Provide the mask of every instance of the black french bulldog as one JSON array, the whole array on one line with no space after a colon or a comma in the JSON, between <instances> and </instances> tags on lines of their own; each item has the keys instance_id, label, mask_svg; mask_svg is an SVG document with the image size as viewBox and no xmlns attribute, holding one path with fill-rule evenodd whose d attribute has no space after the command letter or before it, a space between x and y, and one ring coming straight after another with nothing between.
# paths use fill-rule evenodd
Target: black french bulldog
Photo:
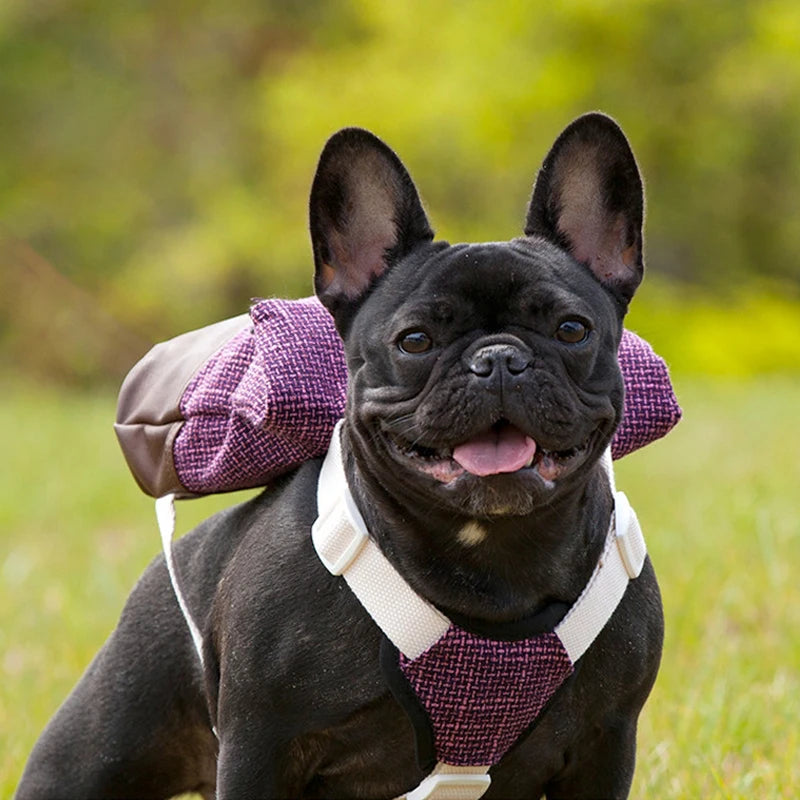
<instances>
[{"instance_id":1,"label":"black french bulldog","mask_svg":"<svg viewBox=\"0 0 800 800\"><path fill-rule=\"evenodd\" d=\"M595 568L608 531L613 501L601 458L622 415L623 385L616 355L627 306L642 277L643 190L637 166L621 129L606 116L588 113L561 133L538 174L522 237L509 242L451 246L434 238L413 183L396 154L365 130L345 129L331 138L322 153L309 201L317 294L330 310L346 346L350 383L342 443L350 487L376 544L416 591L465 627L497 632L554 604L572 605ZM319 459L280 479L257 498L209 519L175 546L187 602L205 631L205 666L202 670L161 558L155 559L132 592L118 626L36 744L17 792L19 798L162 798L193 790L207 798L342 797L391 798L413 789L425 775L416 762L413 728L385 684L378 662L381 633L341 578L329 575L312 548L310 531L315 515ZM488 797L608 798L628 795L634 768L637 717L657 676L664 625L658 586L648 559L611 618L534 726L492 770Z\"/></svg>"}]
</instances>

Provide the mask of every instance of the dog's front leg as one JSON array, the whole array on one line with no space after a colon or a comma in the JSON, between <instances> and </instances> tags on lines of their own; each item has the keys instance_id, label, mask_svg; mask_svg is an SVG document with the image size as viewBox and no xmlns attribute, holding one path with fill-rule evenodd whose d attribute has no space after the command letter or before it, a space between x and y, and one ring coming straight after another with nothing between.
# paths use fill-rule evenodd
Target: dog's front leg
<instances>
[{"instance_id":1,"label":"dog's front leg","mask_svg":"<svg viewBox=\"0 0 800 800\"><path fill-rule=\"evenodd\" d=\"M278 772L278 746L265 727L242 722L220 734L220 742L217 777L217 800L261 800L269 798L297 796L297 788L285 786Z\"/></svg>"},{"instance_id":2,"label":"dog's front leg","mask_svg":"<svg viewBox=\"0 0 800 800\"><path fill-rule=\"evenodd\" d=\"M636 748L636 716L606 721L603 732L596 731L594 736L568 754L567 766L559 777L547 786L546 794L547 800L596 800L596 798L623 799L628 797L634 772Z\"/></svg>"}]
</instances>

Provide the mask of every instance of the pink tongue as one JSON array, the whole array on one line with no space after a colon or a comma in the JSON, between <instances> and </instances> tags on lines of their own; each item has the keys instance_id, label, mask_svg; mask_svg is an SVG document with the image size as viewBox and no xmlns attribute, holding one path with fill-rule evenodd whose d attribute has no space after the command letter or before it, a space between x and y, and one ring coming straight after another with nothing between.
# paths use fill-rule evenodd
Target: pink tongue
<instances>
[{"instance_id":1,"label":"pink tongue","mask_svg":"<svg viewBox=\"0 0 800 800\"><path fill-rule=\"evenodd\" d=\"M536 443L521 431L513 426L508 425L498 431L490 430L454 448L453 459L470 473L479 476L514 472L523 467L533 456L536 450Z\"/></svg>"}]
</instances>

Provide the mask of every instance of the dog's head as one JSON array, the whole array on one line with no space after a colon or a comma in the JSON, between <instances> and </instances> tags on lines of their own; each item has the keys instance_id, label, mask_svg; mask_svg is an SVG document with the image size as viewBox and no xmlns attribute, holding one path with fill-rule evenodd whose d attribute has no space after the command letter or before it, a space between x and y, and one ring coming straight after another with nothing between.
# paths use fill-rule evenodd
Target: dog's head
<instances>
[{"instance_id":1,"label":"dog's head","mask_svg":"<svg viewBox=\"0 0 800 800\"><path fill-rule=\"evenodd\" d=\"M609 117L592 113L577 119L560 134L540 169L528 209L523 236L508 242L453 245L436 241L413 183L396 154L370 133L359 129L343 129L329 140L321 156L310 198L310 225L316 267L315 290L334 318L345 343L350 378L347 411L348 437L360 470L408 499L474 517L526 515L586 477L607 446L623 412L623 385L616 357L626 308L642 277L643 192L639 171L624 134Z\"/></svg>"}]
</instances>

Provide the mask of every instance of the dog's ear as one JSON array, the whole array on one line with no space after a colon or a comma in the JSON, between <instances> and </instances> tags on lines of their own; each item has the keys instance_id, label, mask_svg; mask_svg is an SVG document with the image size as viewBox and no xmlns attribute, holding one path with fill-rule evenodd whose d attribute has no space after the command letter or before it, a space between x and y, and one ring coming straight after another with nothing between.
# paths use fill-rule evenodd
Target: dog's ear
<instances>
[{"instance_id":1,"label":"dog's ear","mask_svg":"<svg viewBox=\"0 0 800 800\"><path fill-rule=\"evenodd\" d=\"M575 259L589 266L599 280L627 306L642 278L643 272L642 232L644 200L642 182L636 162L625 135L612 119L600 113L590 113L577 118L558 137L539 171L527 213L525 234L542 236L569 251Z\"/></svg>"},{"instance_id":2,"label":"dog's ear","mask_svg":"<svg viewBox=\"0 0 800 800\"><path fill-rule=\"evenodd\" d=\"M330 138L322 152L312 186L310 200L310 230L315 263L315 290L321 301L330 309L341 328L377 278L396 261L422 242L430 241L434 234L425 215L418 193L407 171L395 153L373 134L359 128L346 128Z\"/></svg>"}]
</instances>

